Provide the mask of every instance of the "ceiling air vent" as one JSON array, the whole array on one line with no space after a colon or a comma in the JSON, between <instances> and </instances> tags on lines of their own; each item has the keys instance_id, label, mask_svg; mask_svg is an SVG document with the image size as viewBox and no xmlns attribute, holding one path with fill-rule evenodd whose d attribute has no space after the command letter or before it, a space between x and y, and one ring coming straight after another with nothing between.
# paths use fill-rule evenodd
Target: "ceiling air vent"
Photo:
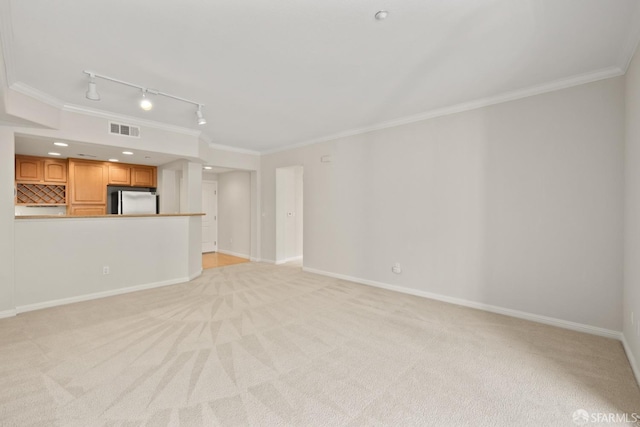
<instances>
[{"instance_id":1,"label":"ceiling air vent","mask_svg":"<svg viewBox=\"0 0 640 427\"><path fill-rule=\"evenodd\" d=\"M140 127L130 125L117 123L113 122L109 122L109 133L124 136L139 138L140 136Z\"/></svg>"}]
</instances>

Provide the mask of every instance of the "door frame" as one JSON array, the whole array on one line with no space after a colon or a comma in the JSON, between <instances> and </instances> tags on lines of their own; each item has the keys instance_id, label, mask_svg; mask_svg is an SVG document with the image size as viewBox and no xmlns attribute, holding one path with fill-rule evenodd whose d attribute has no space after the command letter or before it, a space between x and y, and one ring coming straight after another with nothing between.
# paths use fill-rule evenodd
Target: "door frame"
<instances>
[{"instance_id":1,"label":"door frame","mask_svg":"<svg viewBox=\"0 0 640 427\"><path fill-rule=\"evenodd\" d=\"M207 213L204 204L204 192L205 184L214 184L215 187L213 197L216 201L215 204L215 208L214 217L215 215L214 223L215 235L214 246L213 250L204 251L204 248L201 248L203 253L218 252L218 246L219 246L217 242L218 238L218 222L217 218L218 214L218 197L217 193L218 187L218 181L208 180L203 180L202 183L203 193L202 198L203 196L203 201L202 205L204 213Z\"/></svg>"}]
</instances>

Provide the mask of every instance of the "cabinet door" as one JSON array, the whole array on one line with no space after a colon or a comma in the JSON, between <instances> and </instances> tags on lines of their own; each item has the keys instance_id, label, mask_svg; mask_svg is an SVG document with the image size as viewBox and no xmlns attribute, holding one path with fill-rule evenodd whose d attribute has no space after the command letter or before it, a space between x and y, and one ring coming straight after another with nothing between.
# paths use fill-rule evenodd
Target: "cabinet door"
<instances>
[{"instance_id":1,"label":"cabinet door","mask_svg":"<svg viewBox=\"0 0 640 427\"><path fill-rule=\"evenodd\" d=\"M109 173L108 182L109 184L122 185L127 186L131 185L130 173L131 169L129 166L109 164L108 169L108 175Z\"/></svg>"},{"instance_id":2,"label":"cabinet door","mask_svg":"<svg viewBox=\"0 0 640 427\"><path fill-rule=\"evenodd\" d=\"M71 198L70 204L95 204L106 205L107 166L99 162L90 162L70 161L69 166L69 185Z\"/></svg>"},{"instance_id":3,"label":"cabinet door","mask_svg":"<svg viewBox=\"0 0 640 427\"><path fill-rule=\"evenodd\" d=\"M70 207L69 215L84 215L88 216L101 215L106 215L106 205L76 205Z\"/></svg>"},{"instance_id":4,"label":"cabinet door","mask_svg":"<svg viewBox=\"0 0 640 427\"><path fill-rule=\"evenodd\" d=\"M43 163L44 165L44 181L49 182L54 182L67 183L67 161L65 160L45 159Z\"/></svg>"},{"instance_id":5,"label":"cabinet door","mask_svg":"<svg viewBox=\"0 0 640 427\"><path fill-rule=\"evenodd\" d=\"M37 158L25 157L16 157L15 174L16 172L16 181L31 181L38 182L42 181L43 177L42 167L42 163L41 159Z\"/></svg>"},{"instance_id":6,"label":"cabinet door","mask_svg":"<svg viewBox=\"0 0 640 427\"><path fill-rule=\"evenodd\" d=\"M155 176L155 167L135 166L131 166L131 186L148 187L156 187Z\"/></svg>"}]
</instances>

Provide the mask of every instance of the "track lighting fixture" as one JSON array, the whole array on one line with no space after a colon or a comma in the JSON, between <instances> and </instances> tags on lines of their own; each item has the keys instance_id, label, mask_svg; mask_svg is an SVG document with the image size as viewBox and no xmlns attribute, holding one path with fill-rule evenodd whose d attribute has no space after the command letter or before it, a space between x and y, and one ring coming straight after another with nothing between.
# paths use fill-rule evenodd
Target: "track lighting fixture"
<instances>
[{"instance_id":1,"label":"track lighting fixture","mask_svg":"<svg viewBox=\"0 0 640 427\"><path fill-rule=\"evenodd\" d=\"M140 108L146 111L150 111L153 107L153 102L152 104L151 100L146 97L147 91L148 90L144 89L142 91L142 96L140 100Z\"/></svg>"},{"instance_id":2,"label":"track lighting fixture","mask_svg":"<svg viewBox=\"0 0 640 427\"><path fill-rule=\"evenodd\" d=\"M207 122L202 113L202 105L198 105L198 108L196 112L197 122L198 125L205 125Z\"/></svg>"},{"instance_id":3,"label":"track lighting fixture","mask_svg":"<svg viewBox=\"0 0 640 427\"><path fill-rule=\"evenodd\" d=\"M158 96L162 96L170 98L197 106L196 117L198 125L205 125L207 122L202 113L203 104L187 99L149 88L110 77L85 70L84 73L89 76L89 80L88 89L85 96L90 100L99 101L101 98L96 88L95 78L99 78L121 84L127 86L136 88L142 91L142 96L140 100L140 107L147 112L153 108L153 104L148 95L150 94Z\"/></svg>"},{"instance_id":4,"label":"track lighting fixture","mask_svg":"<svg viewBox=\"0 0 640 427\"><path fill-rule=\"evenodd\" d=\"M98 101L100 100L100 96L96 89L95 76L93 73L89 73L90 81L89 79L88 89L86 93L86 97L91 100Z\"/></svg>"}]
</instances>

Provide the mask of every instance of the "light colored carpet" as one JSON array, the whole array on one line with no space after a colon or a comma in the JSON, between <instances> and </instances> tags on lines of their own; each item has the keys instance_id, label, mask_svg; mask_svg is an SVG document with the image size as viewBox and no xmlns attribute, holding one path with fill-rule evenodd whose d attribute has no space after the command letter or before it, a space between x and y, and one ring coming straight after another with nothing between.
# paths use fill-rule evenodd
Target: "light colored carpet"
<instances>
[{"instance_id":1,"label":"light colored carpet","mask_svg":"<svg viewBox=\"0 0 640 427\"><path fill-rule=\"evenodd\" d=\"M299 267L247 263L205 271L201 277L189 283L22 314L14 318L0 320L0 425L5 426L166 426L299 425L571 426L573 411L632 413L640 408L640 393L620 342L301 272Z\"/></svg>"}]
</instances>

